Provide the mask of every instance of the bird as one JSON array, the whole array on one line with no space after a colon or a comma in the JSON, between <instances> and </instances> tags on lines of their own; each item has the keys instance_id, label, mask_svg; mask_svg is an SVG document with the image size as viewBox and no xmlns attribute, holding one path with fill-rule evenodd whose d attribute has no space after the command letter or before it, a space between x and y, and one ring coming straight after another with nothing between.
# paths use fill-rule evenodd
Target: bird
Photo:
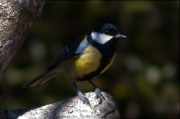
<instances>
[{"instance_id":1,"label":"bird","mask_svg":"<svg viewBox=\"0 0 180 119\"><path fill-rule=\"evenodd\" d=\"M76 94L83 103L91 104L90 103L90 102L83 94L78 87L76 83L76 81L88 81L93 87L93 89L96 95L96 98L99 98L99 103L101 103L105 99L101 91L91 80L103 73L109 68L113 61L116 55L116 45L118 40L126 38L126 36L119 33L119 30L113 25L109 23L103 23L93 28L84 35L78 39L77 39L68 45L60 51L60 52L50 64L46 69L46 71L40 75L29 81L23 85L23 88L36 87L43 85L46 82L55 76L61 73L64 74L66 78L71 80L71 82L75 88L76 90Z\"/></svg>"}]
</instances>

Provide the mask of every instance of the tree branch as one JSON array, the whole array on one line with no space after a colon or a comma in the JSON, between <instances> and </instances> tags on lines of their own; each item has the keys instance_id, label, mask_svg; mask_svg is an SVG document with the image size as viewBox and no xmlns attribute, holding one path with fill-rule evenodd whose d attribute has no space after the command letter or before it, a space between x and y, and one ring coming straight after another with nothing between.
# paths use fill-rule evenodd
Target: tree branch
<instances>
[{"instance_id":1,"label":"tree branch","mask_svg":"<svg viewBox=\"0 0 180 119\"><path fill-rule=\"evenodd\" d=\"M86 93L85 95L89 100L91 104L91 106L88 105L83 103L77 96L72 97L63 101L62 101L55 103L42 106L34 107L29 108L25 109L8 110L4 112L4 115L6 115L5 119L68 119L84 119L82 118L91 119L119 119L120 117L119 110L118 112L118 107L115 101L110 94L102 92L106 100L101 103L103 104L98 104L99 100L94 97L96 96L94 92L89 92L91 93Z\"/></svg>"},{"instance_id":2,"label":"tree branch","mask_svg":"<svg viewBox=\"0 0 180 119\"><path fill-rule=\"evenodd\" d=\"M0 0L0 82L1 84L2 78L7 68L15 53L17 52L26 36L28 29L31 25L40 15L42 11L44 3L44 0ZM0 108L1 108L1 96L0 98ZM0 112L0 117L2 116ZM3 109L0 109L0 111L1 111Z\"/></svg>"}]
</instances>

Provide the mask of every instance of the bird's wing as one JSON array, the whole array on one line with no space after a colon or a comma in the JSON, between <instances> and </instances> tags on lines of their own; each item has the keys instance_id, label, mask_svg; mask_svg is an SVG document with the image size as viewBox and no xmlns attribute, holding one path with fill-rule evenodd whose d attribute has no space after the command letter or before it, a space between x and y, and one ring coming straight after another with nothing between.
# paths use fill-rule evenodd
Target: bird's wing
<instances>
[{"instance_id":1,"label":"bird's wing","mask_svg":"<svg viewBox=\"0 0 180 119\"><path fill-rule=\"evenodd\" d=\"M65 47L57 56L53 61L47 68L47 69L51 69L57 66L61 61L66 60L80 56L81 54L84 50L84 49L88 47L88 43L87 42L83 42L84 38L87 38L85 37L81 38L80 38L76 40L74 40L76 41L72 43Z\"/></svg>"}]
</instances>

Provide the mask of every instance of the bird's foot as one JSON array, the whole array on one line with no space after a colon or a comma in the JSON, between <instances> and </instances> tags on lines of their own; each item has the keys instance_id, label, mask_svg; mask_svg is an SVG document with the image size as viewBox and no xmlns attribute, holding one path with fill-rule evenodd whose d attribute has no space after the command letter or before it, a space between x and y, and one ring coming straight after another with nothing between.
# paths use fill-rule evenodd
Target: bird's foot
<instances>
[{"instance_id":1,"label":"bird's foot","mask_svg":"<svg viewBox=\"0 0 180 119\"><path fill-rule=\"evenodd\" d=\"M101 104L103 99L104 101L105 99L101 91L98 87L94 87L94 90L96 94L96 99L99 98L99 104Z\"/></svg>"},{"instance_id":2,"label":"bird's foot","mask_svg":"<svg viewBox=\"0 0 180 119\"><path fill-rule=\"evenodd\" d=\"M85 103L89 105L90 106L91 106L90 103L90 101L83 95L81 91L78 90L77 93L78 96L81 101L83 101L83 103Z\"/></svg>"}]
</instances>

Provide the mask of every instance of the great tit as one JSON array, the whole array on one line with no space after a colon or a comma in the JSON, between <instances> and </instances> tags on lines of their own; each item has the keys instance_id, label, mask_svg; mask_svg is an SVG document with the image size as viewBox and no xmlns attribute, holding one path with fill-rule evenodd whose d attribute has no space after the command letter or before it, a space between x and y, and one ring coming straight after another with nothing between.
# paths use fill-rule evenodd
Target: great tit
<instances>
[{"instance_id":1,"label":"great tit","mask_svg":"<svg viewBox=\"0 0 180 119\"><path fill-rule=\"evenodd\" d=\"M118 29L113 25L108 23L106 23L98 26L87 32L87 34L80 38L76 40L64 48L57 56L47 68L45 72L23 85L24 88L41 86L42 85L50 79L60 73L63 73L66 77L72 81L72 83L76 89L76 93L80 100L81 100L85 103L90 104L89 100L88 100L78 88L76 84L76 80L81 81L89 80L87 81L94 86L94 90L96 94L96 97L99 98L99 103L101 103L105 99L100 90L91 80L106 71L112 63L114 59L116 54L115 52L116 44L118 39L126 38L127 37L119 33Z\"/></svg>"}]
</instances>

